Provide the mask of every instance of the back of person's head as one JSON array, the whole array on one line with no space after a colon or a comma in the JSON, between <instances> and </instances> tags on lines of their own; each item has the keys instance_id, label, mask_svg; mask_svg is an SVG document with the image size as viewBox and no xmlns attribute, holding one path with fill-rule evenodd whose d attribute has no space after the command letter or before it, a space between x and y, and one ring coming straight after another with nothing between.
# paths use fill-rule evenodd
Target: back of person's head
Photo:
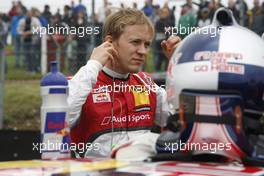
<instances>
[{"instance_id":1,"label":"back of person's head","mask_svg":"<svg viewBox=\"0 0 264 176\"><path fill-rule=\"evenodd\" d=\"M253 4L255 5L253 6L259 6L260 5L260 1L258 0L254 0Z\"/></svg>"},{"instance_id":2,"label":"back of person's head","mask_svg":"<svg viewBox=\"0 0 264 176\"><path fill-rule=\"evenodd\" d=\"M41 16L40 15L40 13L38 9L34 7L31 8L32 16L37 17Z\"/></svg>"},{"instance_id":3,"label":"back of person's head","mask_svg":"<svg viewBox=\"0 0 264 176\"><path fill-rule=\"evenodd\" d=\"M169 15L169 10L166 8L161 8L159 11L159 15L161 19L164 19L168 17Z\"/></svg>"},{"instance_id":4,"label":"back of person's head","mask_svg":"<svg viewBox=\"0 0 264 176\"><path fill-rule=\"evenodd\" d=\"M49 5L45 5L44 8L45 11L49 11L50 9Z\"/></svg>"},{"instance_id":5,"label":"back of person's head","mask_svg":"<svg viewBox=\"0 0 264 176\"><path fill-rule=\"evenodd\" d=\"M35 10L31 8L31 9L27 11L26 16L30 18L33 16L33 10Z\"/></svg>"},{"instance_id":6,"label":"back of person's head","mask_svg":"<svg viewBox=\"0 0 264 176\"><path fill-rule=\"evenodd\" d=\"M137 9L137 3L135 2L133 2L133 8Z\"/></svg>"},{"instance_id":7,"label":"back of person's head","mask_svg":"<svg viewBox=\"0 0 264 176\"><path fill-rule=\"evenodd\" d=\"M124 31L124 30L126 26L139 25L147 25L149 29L149 31L152 35L153 37L154 33L154 29L153 25L149 19L145 15L142 11L136 9L126 8L125 9L121 9L118 11L114 13L113 13L106 18L103 29L103 38L104 38L108 35L113 36L111 37L115 40L119 38Z\"/></svg>"},{"instance_id":8,"label":"back of person's head","mask_svg":"<svg viewBox=\"0 0 264 176\"><path fill-rule=\"evenodd\" d=\"M207 17L209 14L209 9L205 7L201 10L201 16L203 17Z\"/></svg>"},{"instance_id":9,"label":"back of person's head","mask_svg":"<svg viewBox=\"0 0 264 176\"><path fill-rule=\"evenodd\" d=\"M22 6L22 2L21 1L17 1L17 4Z\"/></svg>"},{"instance_id":10,"label":"back of person's head","mask_svg":"<svg viewBox=\"0 0 264 176\"><path fill-rule=\"evenodd\" d=\"M228 7L231 8L235 7L235 3L237 3L233 0L228 0Z\"/></svg>"},{"instance_id":11,"label":"back of person's head","mask_svg":"<svg viewBox=\"0 0 264 176\"><path fill-rule=\"evenodd\" d=\"M66 11L67 12L71 10L71 9L69 5L65 5L64 8L64 13Z\"/></svg>"},{"instance_id":12,"label":"back of person's head","mask_svg":"<svg viewBox=\"0 0 264 176\"><path fill-rule=\"evenodd\" d=\"M16 6L16 12L19 16L23 14L22 8L20 6Z\"/></svg>"}]
</instances>

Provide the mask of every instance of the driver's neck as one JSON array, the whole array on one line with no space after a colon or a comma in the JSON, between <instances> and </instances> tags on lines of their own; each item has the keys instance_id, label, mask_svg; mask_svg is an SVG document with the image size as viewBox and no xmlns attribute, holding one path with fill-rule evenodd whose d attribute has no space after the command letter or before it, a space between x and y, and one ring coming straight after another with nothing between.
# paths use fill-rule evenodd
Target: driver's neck
<instances>
[{"instance_id":1,"label":"driver's neck","mask_svg":"<svg viewBox=\"0 0 264 176\"><path fill-rule=\"evenodd\" d=\"M121 73L115 70L111 67L108 65L106 65L103 67L103 71L109 75L115 78L124 79L128 78L129 74L130 73Z\"/></svg>"}]
</instances>

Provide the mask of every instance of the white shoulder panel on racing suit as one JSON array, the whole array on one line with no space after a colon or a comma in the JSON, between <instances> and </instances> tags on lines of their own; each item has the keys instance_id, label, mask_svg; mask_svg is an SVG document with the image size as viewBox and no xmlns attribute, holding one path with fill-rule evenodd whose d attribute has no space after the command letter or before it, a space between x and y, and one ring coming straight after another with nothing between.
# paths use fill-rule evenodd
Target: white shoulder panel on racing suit
<instances>
[{"instance_id":1,"label":"white shoulder panel on racing suit","mask_svg":"<svg viewBox=\"0 0 264 176\"><path fill-rule=\"evenodd\" d=\"M69 115L69 121L70 127L73 127L74 125L78 120L79 119L82 107L86 100L88 95L91 91L97 80L98 73L100 72L103 66L98 61L94 60L89 60L86 65L80 68L79 70L69 82L69 92L68 103L70 108Z\"/></svg>"}]
</instances>

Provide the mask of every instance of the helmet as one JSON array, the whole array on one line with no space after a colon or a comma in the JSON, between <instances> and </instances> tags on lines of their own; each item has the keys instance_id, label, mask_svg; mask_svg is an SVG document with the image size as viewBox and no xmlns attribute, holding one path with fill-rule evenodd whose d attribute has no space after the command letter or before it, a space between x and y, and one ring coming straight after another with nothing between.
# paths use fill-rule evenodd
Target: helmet
<instances>
[{"instance_id":1,"label":"helmet","mask_svg":"<svg viewBox=\"0 0 264 176\"><path fill-rule=\"evenodd\" d=\"M230 158L240 160L240 158L246 155L252 156L254 152L254 148L249 141L246 134L246 129L254 130L256 124L260 125L259 118L263 115L264 109L264 42L258 35L247 29L238 25L235 20L231 11L224 8L221 8L216 11L212 24L195 31L185 38L173 54L169 63L166 83L169 106L173 114L177 114L177 119L180 123L181 131L180 139L184 142L189 143L224 143L226 149L217 151L197 149L195 153L213 153L226 156ZM226 146L227 142L230 145Z\"/></svg>"},{"instance_id":2,"label":"helmet","mask_svg":"<svg viewBox=\"0 0 264 176\"><path fill-rule=\"evenodd\" d=\"M175 95L179 95L182 89L215 90L230 90L230 89L239 91L243 96L247 109L255 110L260 112L264 111L263 106L264 77L261 75L264 75L264 41L257 35L246 28L240 26L233 20L230 24L224 21L220 21L223 13L227 15L232 12L220 8L216 13L212 25L200 29L192 33L183 40L181 44L173 54L169 64L167 82L166 80L169 101L172 108L177 109L179 105L178 99L174 99Z\"/></svg>"}]
</instances>

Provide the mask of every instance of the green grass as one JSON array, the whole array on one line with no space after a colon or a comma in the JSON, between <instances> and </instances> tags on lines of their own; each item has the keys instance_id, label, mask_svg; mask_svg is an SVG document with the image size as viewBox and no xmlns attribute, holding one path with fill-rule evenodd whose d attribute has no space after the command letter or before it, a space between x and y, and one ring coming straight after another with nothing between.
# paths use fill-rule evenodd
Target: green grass
<instances>
[{"instance_id":1,"label":"green grass","mask_svg":"<svg viewBox=\"0 0 264 176\"><path fill-rule=\"evenodd\" d=\"M25 68L15 68L15 59L14 55L6 56L7 66L8 64L7 70L7 74L5 75L4 96L4 129L29 130L40 130L40 107L41 103L40 90L40 85L41 74L39 73L33 75L28 73ZM8 46L7 49L12 50L11 46Z\"/></svg>"},{"instance_id":2,"label":"green grass","mask_svg":"<svg viewBox=\"0 0 264 176\"><path fill-rule=\"evenodd\" d=\"M40 108L41 102L39 82L38 79L34 81L5 81L4 104L4 129L30 130L38 130L40 127Z\"/></svg>"},{"instance_id":3,"label":"green grass","mask_svg":"<svg viewBox=\"0 0 264 176\"><path fill-rule=\"evenodd\" d=\"M38 79L39 80L41 79L41 75L40 73L32 74L28 73L24 67L18 68L15 67L15 56L13 55L6 57L7 65L8 65L7 68L6 80L34 80Z\"/></svg>"}]
</instances>

